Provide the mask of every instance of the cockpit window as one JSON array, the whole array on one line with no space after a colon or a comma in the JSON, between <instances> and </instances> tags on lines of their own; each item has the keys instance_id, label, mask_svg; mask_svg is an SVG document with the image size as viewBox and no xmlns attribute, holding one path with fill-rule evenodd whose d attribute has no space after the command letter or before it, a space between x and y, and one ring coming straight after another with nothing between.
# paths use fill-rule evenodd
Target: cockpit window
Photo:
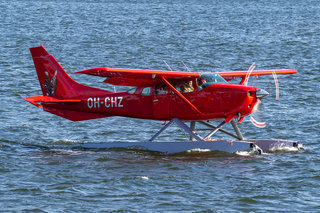
<instances>
[{"instance_id":1,"label":"cockpit window","mask_svg":"<svg viewBox=\"0 0 320 213\"><path fill-rule=\"evenodd\" d=\"M198 79L197 80L199 90L203 89L213 84L218 83L227 83L227 81L218 74L216 73L202 73Z\"/></svg>"}]
</instances>

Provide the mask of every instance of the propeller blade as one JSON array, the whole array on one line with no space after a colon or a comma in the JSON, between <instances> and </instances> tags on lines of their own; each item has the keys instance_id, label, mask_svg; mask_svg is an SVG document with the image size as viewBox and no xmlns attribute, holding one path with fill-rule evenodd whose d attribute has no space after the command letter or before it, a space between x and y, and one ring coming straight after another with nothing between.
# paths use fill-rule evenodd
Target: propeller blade
<instances>
[{"instance_id":1,"label":"propeller blade","mask_svg":"<svg viewBox=\"0 0 320 213\"><path fill-rule=\"evenodd\" d=\"M247 86L249 78L251 74L255 67L255 63L253 63L250 67L247 73L246 72L245 85Z\"/></svg>"},{"instance_id":2,"label":"propeller blade","mask_svg":"<svg viewBox=\"0 0 320 213\"><path fill-rule=\"evenodd\" d=\"M259 122L255 120L252 116L250 116L250 120L252 123L254 125L259 128L263 128L266 127L266 122Z\"/></svg>"},{"instance_id":3,"label":"propeller blade","mask_svg":"<svg viewBox=\"0 0 320 213\"><path fill-rule=\"evenodd\" d=\"M273 72L273 76L276 88L276 100L279 100L279 86L277 76L275 72Z\"/></svg>"},{"instance_id":4,"label":"propeller blade","mask_svg":"<svg viewBox=\"0 0 320 213\"><path fill-rule=\"evenodd\" d=\"M258 104L255 108L254 112L250 115L250 120L254 126L259 127L257 128L262 128L266 127L266 122L264 120L264 114L263 105L259 98L258 100Z\"/></svg>"}]
</instances>

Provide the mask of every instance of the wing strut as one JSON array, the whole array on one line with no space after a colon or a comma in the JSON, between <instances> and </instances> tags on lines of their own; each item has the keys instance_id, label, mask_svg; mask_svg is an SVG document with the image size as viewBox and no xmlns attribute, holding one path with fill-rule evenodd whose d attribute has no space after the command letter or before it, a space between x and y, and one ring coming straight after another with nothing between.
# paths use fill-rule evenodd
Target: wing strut
<instances>
[{"instance_id":1,"label":"wing strut","mask_svg":"<svg viewBox=\"0 0 320 213\"><path fill-rule=\"evenodd\" d=\"M201 116L205 115L200 111L198 110L196 106L195 106L187 99L171 84L169 84L171 83L167 81L163 75L162 78L162 79L168 87L169 87L184 101L195 111Z\"/></svg>"}]
</instances>

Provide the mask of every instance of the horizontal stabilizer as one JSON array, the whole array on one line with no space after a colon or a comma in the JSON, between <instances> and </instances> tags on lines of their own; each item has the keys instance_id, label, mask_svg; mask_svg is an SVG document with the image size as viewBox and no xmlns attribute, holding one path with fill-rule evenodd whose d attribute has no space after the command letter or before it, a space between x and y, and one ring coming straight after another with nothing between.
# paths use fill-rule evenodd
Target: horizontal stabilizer
<instances>
[{"instance_id":1,"label":"horizontal stabilizer","mask_svg":"<svg viewBox=\"0 0 320 213\"><path fill-rule=\"evenodd\" d=\"M42 103L77 103L81 102L81 100L75 99L57 99L52 97L46 96L32 96L34 97L29 97L23 98L23 99L36 106L40 108L42 108L41 102Z\"/></svg>"},{"instance_id":2,"label":"horizontal stabilizer","mask_svg":"<svg viewBox=\"0 0 320 213\"><path fill-rule=\"evenodd\" d=\"M111 117L110 116L102 114L91 113L85 112L73 111L71 110L61 109L49 107L43 107L44 111L54 114L72 121L80 121L94 119L107 117Z\"/></svg>"}]
</instances>

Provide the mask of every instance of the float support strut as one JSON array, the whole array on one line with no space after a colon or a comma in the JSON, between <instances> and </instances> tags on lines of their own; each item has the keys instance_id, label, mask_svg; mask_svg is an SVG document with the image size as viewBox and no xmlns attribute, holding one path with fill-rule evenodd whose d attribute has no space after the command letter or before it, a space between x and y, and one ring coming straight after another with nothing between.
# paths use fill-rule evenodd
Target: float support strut
<instances>
[{"instance_id":1,"label":"float support strut","mask_svg":"<svg viewBox=\"0 0 320 213\"><path fill-rule=\"evenodd\" d=\"M244 139L236 123L234 119L230 121L232 122L231 123L237 135L239 140L244 140Z\"/></svg>"},{"instance_id":2,"label":"float support strut","mask_svg":"<svg viewBox=\"0 0 320 213\"><path fill-rule=\"evenodd\" d=\"M212 131L204 138L205 140L208 139L220 129L226 122L227 121L223 121L214 129L212 130L214 131Z\"/></svg>"},{"instance_id":3,"label":"float support strut","mask_svg":"<svg viewBox=\"0 0 320 213\"><path fill-rule=\"evenodd\" d=\"M195 121L191 121L190 124L190 129L194 132L195 131L196 123ZM191 141L195 141L195 137L194 139L190 134L190 139Z\"/></svg>"},{"instance_id":4,"label":"float support strut","mask_svg":"<svg viewBox=\"0 0 320 213\"><path fill-rule=\"evenodd\" d=\"M199 141L203 141L203 139L198 135L194 133L190 127L189 127L179 119L177 118L173 118L172 120L163 127L149 140L150 142L154 140L156 138L165 130L174 123L175 123L186 132L192 137L196 140Z\"/></svg>"}]
</instances>

